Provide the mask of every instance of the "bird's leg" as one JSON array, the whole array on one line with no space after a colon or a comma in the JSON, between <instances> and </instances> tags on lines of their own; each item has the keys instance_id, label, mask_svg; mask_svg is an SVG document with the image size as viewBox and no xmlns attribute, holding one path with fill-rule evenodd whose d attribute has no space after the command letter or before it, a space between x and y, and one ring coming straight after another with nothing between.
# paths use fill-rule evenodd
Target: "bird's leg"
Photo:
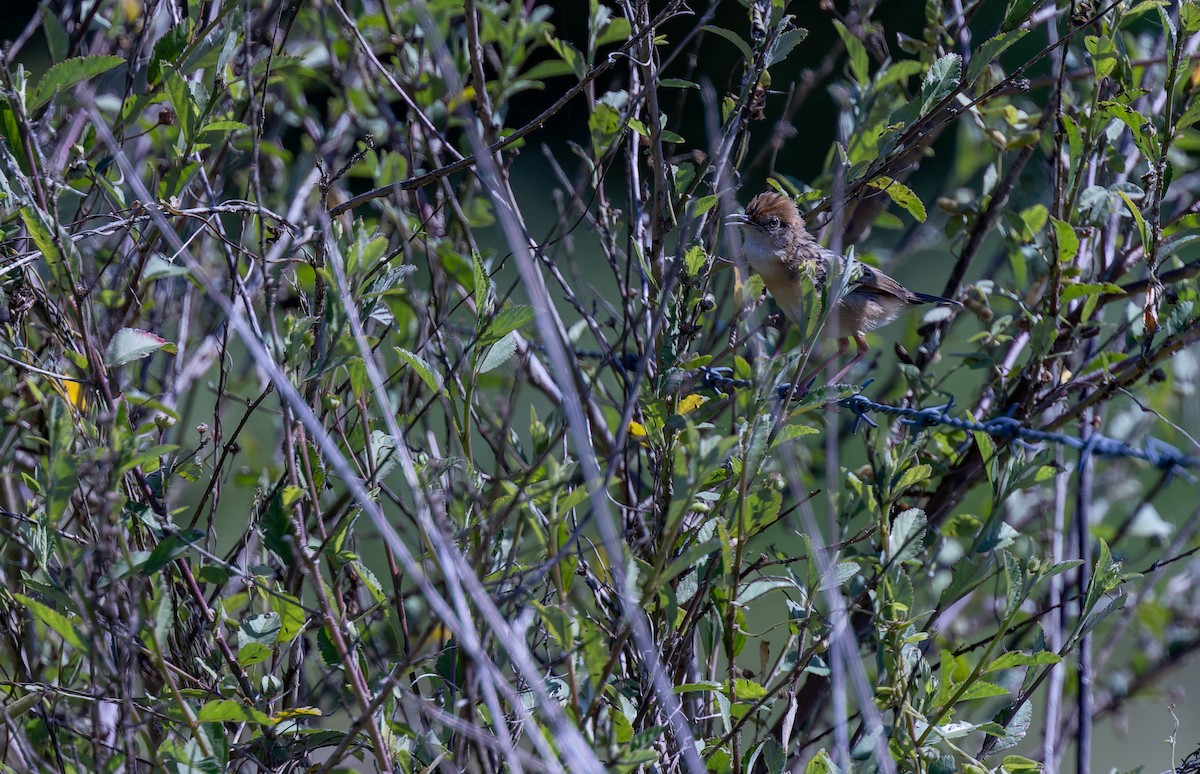
<instances>
[{"instance_id":1,"label":"bird's leg","mask_svg":"<svg viewBox=\"0 0 1200 774\"><path fill-rule=\"evenodd\" d=\"M837 350L818 365L808 370L806 374L797 380L797 392L802 395L809 382L823 372L830 362L834 361L847 351L849 344L849 339L845 338L839 338Z\"/></svg>"},{"instance_id":2,"label":"bird's leg","mask_svg":"<svg viewBox=\"0 0 1200 774\"><path fill-rule=\"evenodd\" d=\"M854 336L856 347L856 355L833 377L829 381L829 383L837 383L855 364L861 360L869 350L869 346L865 338L865 334L859 333ZM840 352L844 352L848 345L843 338L840 348Z\"/></svg>"}]
</instances>

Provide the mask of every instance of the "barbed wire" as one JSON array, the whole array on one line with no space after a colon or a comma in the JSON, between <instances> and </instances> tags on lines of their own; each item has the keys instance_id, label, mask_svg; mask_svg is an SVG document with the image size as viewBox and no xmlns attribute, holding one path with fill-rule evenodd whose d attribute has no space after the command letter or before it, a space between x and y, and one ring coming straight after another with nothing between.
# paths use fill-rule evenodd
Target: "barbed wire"
<instances>
[{"instance_id":1,"label":"barbed wire","mask_svg":"<svg viewBox=\"0 0 1200 774\"><path fill-rule=\"evenodd\" d=\"M1187 469L1200 467L1200 457L1188 455L1165 441L1150 437L1140 447L1094 432L1085 440L1075 436L1041 430L1025 426L1020 420L1010 416L998 416L982 422L950 415L956 403L953 396L944 404L922 408L900 407L872 401L861 393L836 400L837 405L852 412L856 416L851 432L856 432L863 423L875 429L879 425L867 414L876 413L899 418L906 425L923 428L941 425L974 432L982 432L1004 443L1016 443L1031 449L1034 443L1052 443L1078 450L1083 461L1090 455L1137 459L1150 463L1171 477L1179 475L1194 483L1195 479ZM752 386L749 380L733 378L728 367L702 367L697 369L707 387L725 392ZM793 392L792 385L782 385L775 390L782 400ZM869 380L859 389L864 389L874 380Z\"/></svg>"},{"instance_id":2,"label":"barbed wire","mask_svg":"<svg viewBox=\"0 0 1200 774\"><path fill-rule=\"evenodd\" d=\"M1003 443L1015 443L1032 450L1035 443L1049 443L1064 446L1079 451L1082 461L1091 455L1142 460L1165 472L1170 477L1181 476L1194 483L1197 479L1187 469L1200 467L1200 457L1190 455L1160 439L1148 437L1140 447L1097 433L1092 433L1087 439L1028 427L1015 417L998 416L981 422L949 414L957 403L952 395L946 403L924 408L899 407L873 401L860 393L836 400L837 405L856 415L851 432L856 433L863 423L875 429L879 424L868 415L874 413L900 418L903 424L918 428L925 428L940 425L973 432L983 432ZM732 377L732 368L703 366L697 370L706 386L723 393L750 387L751 381ZM575 353L578 358L612 364L625 371L636 368L641 358L635 353L607 353L578 349ZM793 390L792 385L784 384L775 389L777 397L782 400L792 395L803 396L808 390ZM858 388L864 389L874 380L869 380Z\"/></svg>"}]
</instances>

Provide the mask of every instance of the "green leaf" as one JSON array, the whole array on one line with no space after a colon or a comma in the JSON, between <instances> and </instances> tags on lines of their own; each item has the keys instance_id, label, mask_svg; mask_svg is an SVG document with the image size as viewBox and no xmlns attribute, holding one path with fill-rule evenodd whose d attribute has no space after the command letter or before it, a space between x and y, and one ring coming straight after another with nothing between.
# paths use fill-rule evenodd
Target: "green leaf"
<instances>
[{"instance_id":1,"label":"green leaf","mask_svg":"<svg viewBox=\"0 0 1200 774\"><path fill-rule=\"evenodd\" d=\"M479 368L479 373L487 373L497 368L509 360L515 352L517 347L515 333L511 332L492 345Z\"/></svg>"},{"instance_id":2,"label":"green leaf","mask_svg":"<svg viewBox=\"0 0 1200 774\"><path fill-rule=\"evenodd\" d=\"M350 563L351 568L362 582L376 603L381 605L385 604L387 600L387 596L384 592L382 586L373 572L364 564L360 561L356 560Z\"/></svg>"},{"instance_id":3,"label":"green leaf","mask_svg":"<svg viewBox=\"0 0 1200 774\"><path fill-rule=\"evenodd\" d=\"M1164 259L1170 255L1176 254L1181 249L1187 245L1200 240L1200 234L1193 233L1189 234L1180 234L1171 238L1170 240L1160 245L1158 255L1160 260Z\"/></svg>"},{"instance_id":4,"label":"green leaf","mask_svg":"<svg viewBox=\"0 0 1200 774\"><path fill-rule=\"evenodd\" d=\"M1031 238L1039 232L1045 226L1048 216L1048 211L1044 204L1036 204L1027 208L1020 213L1021 220L1025 226L1029 231Z\"/></svg>"},{"instance_id":5,"label":"green leaf","mask_svg":"<svg viewBox=\"0 0 1200 774\"><path fill-rule=\"evenodd\" d=\"M1005 13L1004 19L1001 25L1001 31L1007 31L1014 30L1022 24L1031 13L1040 0L1010 0Z\"/></svg>"},{"instance_id":6,"label":"green leaf","mask_svg":"<svg viewBox=\"0 0 1200 774\"><path fill-rule=\"evenodd\" d=\"M162 75L163 79L163 89L175 113L178 124L184 139L190 142L194 135L200 112L190 87L183 77L173 67L164 67Z\"/></svg>"},{"instance_id":7,"label":"green leaf","mask_svg":"<svg viewBox=\"0 0 1200 774\"><path fill-rule=\"evenodd\" d=\"M898 478L892 489L893 496L898 495L902 493L915 484L921 481L928 481L932 475L932 469L930 465L922 463L907 468Z\"/></svg>"},{"instance_id":8,"label":"green leaf","mask_svg":"<svg viewBox=\"0 0 1200 774\"><path fill-rule=\"evenodd\" d=\"M147 71L147 81L150 86L156 85L161 81L164 64L175 67L182 65L180 60L186 50L191 32L191 19L185 19L182 23L171 26L155 44Z\"/></svg>"},{"instance_id":9,"label":"green leaf","mask_svg":"<svg viewBox=\"0 0 1200 774\"><path fill-rule=\"evenodd\" d=\"M1063 290L1061 298L1064 302L1091 295L1096 295L1110 293L1122 293L1123 289L1120 286L1113 283L1077 283L1066 286Z\"/></svg>"},{"instance_id":10,"label":"green leaf","mask_svg":"<svg viewBox=\"0 0 1200 774\"><path fill-rule=\"evenodd\" d=\"M962 57L957 54L947 54L934 62L930 67L923 82L922 89L920 115L926 115L952 93L958 87L962 63Z\"/></svg>"},{"instance_id":11,"label":"green leaf","mask_svg":"<svg viewBox=\"0 0 1200 774\"><path fill-rule=\"evenodd\" d=\"M1033 702L1025 701L1004 725L1002 734L994 734L998 740L992 748L993 754L1016 746L1026 735L1032 721L1033 714Z\"/></svg>"},{"instance_id":12,"label":"green leaf","mask_svg":"<svg viewBox=\"0 0 1200 774\"><path fill-rule=\"evenodd\" d=\"M586 76L587 64L582 53L567 41L548 35L547 39L550 45L572 72L580 81Z\"/></svg>"},{"instance_id":13,"label":"green leaf","mask_svg":"<svg viewBox=\"0 0 1200 774\"><path fill-rule=\"evenodd\" d=\"M1124 202L1127 208L1133 217L1138 227L1141 243L1147 252L1150 250L1150 242L1151 238L1148 225L1145 220L1139 208L1133 201L1127 193L1123 191L1116 192Z\"/></svg>"},{"instance_id":14,"label":"green leaf","mask_svg":"<svg viewBox=\"0 0 1200 774\"><path fill-rule=\"evenodd\" d=\"M807 37L809 30L802 28L794 28L782 33L776 37L765 57L765 66L769 68L787 58L797 45Z\"/></svg>"},{"instance_id":15,"label":"green leaf","mask_svg":"<svg viewBox=\"0 0 1200 774\"><path fill-rule=\"evenodd\" d=\"M346 274L352 275L362 268L373 269L388 250L388 241L386 237L375 234L373 230L360 225L356 230L354 241L347 247L345 259Z\"/></svg>"},{"instance_id":16,"label":"green leaf","mask_svg":"<svg viewBox=\"0 0 1200 774\"><path fill-rule=\"evenodd\" d=\"M84 81L106 72L126 62L125 57L115 56L88 56L70 58L56 64L47 71L38 82L32 93L28 107L31 112L46 104L57 93L68 89Z\"/></svg>"},{"instance_id":17,"label":"green leaf","mask_svg":"<svg viewBox=\"0 0 1200 774\"><path fill-rule=\"evenodd\" d=\"M890 562L897 563L913 558L923 545L923 537L926 519L924 511L919 508L911 508L896 516L892 524L888 540L887 558Z\"/></svg>"},{"instance_id":18,"label":"green leaf","mask_svg":"<svg viewBox=\"0 0 1200 774\"><path fill-rule=\"evenodd\" d=\"M819 429L810 425L799 423L794 423L786 426L779 432L772 444L772 449L792 440L802 437L820 433Z\"/></svg>"},{"instance_id":19,"label":"green leaf","mask_svg":"<svg viewBox=\"0 0 1200 774\"><path fill-rule=\"evenodd\" d=\"M225 567L213 564L205 564L200 567L197 576L201 582L220 586L226 584L232 575Z\"/></svg>"},{"instance_id":20,"label":"green leaf","mask_svg":"<svg viewBox=\"0 0 1200 774\"><path fill-rule=\"evenodd\" d=\"M1089 360L1079 371L1080 376L1099 370L1106 370L1111 366L1125 360L1130 356L1125 353L1117 351L1107 351L1098 353Z\"/></svg>"},{"instance_id":21,"label":"green leaf","mask_svg":"<svg viewBox=\"0 0 1200 774\"><path fill-rule=\"evenodd\" d=\"M174 444L161 444L142 449L131 455L123 457L117 470L120 475L140 466L144 468L144 472L151 472L158 469L162 457L177 450L178 446Z\"/></svg>"},{"instance_id":22,"label":"green leaf","mask_svg":"<svg viewBox=\"0 0 1200 774\"><path fill-rule=\"evenodd\" d=\"M833 761L827 752L822 748L807 765L804 770L804 774L841 774L841 770Z\"/></svg>"},{"instance_id":23,"label":"green leaf","mask_svg":"<svg viewBox=\"0 0 1200 774\"><path fill-rule=\"evenodd\" d=\"M62 261L62 255L57 244L52 237L48 218L44 212L34 206L25 206L20 211L21 217L36 247L53 270L58 269Z\"/></svg>"},{"instance_id":24,"label":"green leaf","mask_svg":"<svg viewBox=\"0 0 1200 774\"><path fill-rule=\"evenodd\" d=\"M521 75L522 80L534 81L539 82L551 78L574 74L578 77L578 73L571 63L558 59L548 59L533 65Z\"/></svg>"},{"instance_id":25,"label":"green leaf","mask_svg":"<svg viewBox=\"0 0 1200 774\"><path fill-rule=\"evenodd\" d=\"M673 693L680 694L691 692L707 692L720 691L724 690L724 684L716 681L702 681L704 682L685 683L675 686Z\"/></svg>"},{"instance_id":26,"label":"green leaf","mask_svg":"<svg viewBox=\"0 0 1200 774\"><path fill-rule=\"evenodd\" d=\"M624 107L628 100L628 95L623 92L608 92L596 105L588 120L588 125L591 137L593 151L596 157L604 156L617 140L623 128L623 113Z\"/></svg>"},{"instance_id":27,"label":"green leaf","mask_svg":"<svg viewBox=\"0 0 1200 774\"><path fill-rule=\"evenodd\" d=\"M1008 695L1009 691L1001 686L981 680L977 680L970 685L958 698L958 702L988 698L997 696Z\"/></svg>"},{"instance_id":28,"label":"green leaf","mask_svg":"<svg viewBox=\"0 0 1200 774\"><path fill-rule=\"evenodd\" d=\"M399 347L394 347L397 354L414 370L429 389L435 392L440 392L442 389L442 384L440 378L434 373L430 367L421 357L406 349Z\"/></svg>"},{"instance_id":29,"label":"green leaf","mask_svg":"<svg viewBox=\"0 0 1200 774\"><path fill-rule=\"evenodd\" d=\"M990 673L1021 666L1042 665L1048 665L1060 663L1062 659L1057 654L1046 651L1042 651L1035 653L1026 653L1019 651L1012 651L1003 654L994 660L983 670L983 674Z\"/></svg>"},{"instance_id":30,"label":"green leaf","mask_svg":"<svg viewBox=\"0 0 1200 774\"><path fill-rule=\"evenodd\" d=\"M164 538L154 549L141 568L142 574L146 576L152 575L183 555L195 544L204 539L205 533L197 529L189 529L178 533L173 533Z\"/></svg>"},{"instance_id":31,"label":"green leaf","mask_svg":"<svg viewBox=\"0 0 1200 774\"><path fill-rule=\"evenodd\" d=\"M473 261L474 297L478 321L482 323L487 313L487 302L491 285L490 278L478 253L473 251L472 256Z\"/></svg>"},{"instance_id":32,"label":"green leaf","mask_svg":"<svg viewBox=\"0 0 1200 774\"><path fill-rule=\"evenodd\" d=\"M923 70L923 64L918 60L899 60L877 71L875 87L877 91L894 82L906 83L910 78Z\"/></svg>"},{"instance_id":33,"label":"green leaf","mask_svg":"<svg viewBox=\"0 0 1200 774\"><path fill-rule=\"evenodd\" d=\"M263 725L273 725L274 723L270 716L255 708L233 699L219 699L208 702L197 711L196 718L200 723L248 722Z\"/></svg>"},{"instance_id":34,"label":"green leaf","mask_svg":"<svg viewBox=\"0 0 1200 774\"><path fill-rule=\"evenodd\" d=\"M389 433L379 430L373 430L370 437L371 458L375 461L376 467L374 473L375 480L382 481L399 463L399 457L396 451L396 443L394 437Z\"/></svg>"},{"instance_id":35,"label":"green leaf","mask_svg":"<svg viewBox=\"0 0 1200 774\"><path fill-rule=\"evenodd\" d=\"M1161 4L1156 9L1158 13L1159 19L1164 32L1165 44L1165 50L1170 52L1175 49L1178 32L1174 23L1167 11Z\"/></svg>"},{"instance_id":36,"label":"green leaf","mask_svg":"<svg viewBox=\"0 0 1200 774\"><path fill-rule=\"evenodd\" d=\"M62 61L66 56L69 46L69 37L67 32L56 12L50 9L46 2L41 2L39 6L41 10L41 25L46 41L51 60L55 62Z\"/></svg>"},{"instance_id":37,"label":"green leaf","mask_svg":"<svg viewBox=\"0 0 1200 774\"><path fill-rule=\"evenodd\" d=\"M512 332L531 322L534 318L534 310L528 305L510 305L502 309L493 317L480 336L477 346L482 347L493 344Z\"/></svg>"},{"instance_id":38,"label":"green leaf","mask_svg":"<svg viewBox=\"0 0 1200 774\"><path fill-rule=\"evenodd\" d=\"M752 702L762 698L768 695L767 689L760 684L750 680L742 678L738 678L733 681L733 690L738 702Z\"/></svg>"},{"instance_id":39,"label":"green leaf","mask_svg":"<svg viewBox=\"0 0 1200 774\"><path fill-rule=\"evenodd\" d=\"M718 198L716 195L708 195L696 199L693 209L693 216L698 217L706 213L710 210L717 204Z\"/></svg>"},{"instance_id":40,"label":"green leaf","mask_svg":"<svg viewBox=\"0 0 1200 774\"><path fill-rule=\"evenodd\" d=\"M605 45L626 41L629 37L631 33L631 25L629 19L622 17L618 17L612 19L604 28L603 32L598 36L594 44L598 48Z\"/></svg>"},{"instance_id":41,"label":"green leaf","mask_svg":"<svg viewBox=\"0 0 1200 774\"><path fill-rule=\"evenodd\" d=\"M1084 615L1089 614L1101 597L1121 583L1123 579L1120 572L1120 563L1114 561L1109 547L1106 541L1100 538L1099 549L1092 574L1085 597L1084 610Z\"/></svg>"},{"instance_id":42,"label":"green leaf","mask_svg":"<svg viewBox=\"0 0 1200 774\"><path fill-rule=\"evenodd\" d=\"M1176 131L1181 131L1200 121L1200 100L1193 100L1179 117L1176 121L1175 126Z\"/></svg>"},{"instance_id":43,"label":"green leaf","mask_svg":"<svg viewBox=\"0 0 1200 774\"><path fill-rule=\"evenodd\" d=\"M1090 56L1097 81L1103 80L1112 74L1118 63L1116 42L1110 36L1099 36L1091 35L1084 38L1085 47Z\"/></svg>"},{"instance_id":44,"label":"green leaf","mask_svg":"<svg viewBox=\"0 0 1200 774\"><path fill-rule=\"evenodd\" d=\"M853 34L839 21L835 19L833 22L838 33L846 47L849 58L850 70L856 81L860 87L865 86L869 81L870 76L868 55L865 46L858 36Z\"/></svg>"},{"instance_id":45,"label":"green leaf","mask_svg":"<svg viewBox=\"0 0 1200 774\"><path fill-rule=\"evenodd\" d=\"M132 361L144 358L163 348L168 346L169 342L161 337L148 331L135 328L122 328L116 332L105 351L105 365L109 367L116 367Z\"/></svg>"},{"instance_id":46,"label":"green leaf","mask_svg":"<svg viewBox=\"0 0 1200 774\"><path fill-rule=\"evenodd\" d=\"M676 88L699 89L699 85L692 81L675 78L663 78L658 81L659 88Z\"/></svg>"},{"instance_id":47,"label":"green leaf","mask_svg":"<svg viewBox=\"0 0 1200 774\"><path fill-rule=\"evenodd\" d=\"M1157 140L1146 127L1154 128L1149 119L1138 111L1128 105L1116 101L1108 100L1099 103L1099 107L1107 114L1122 121L1129 128L1135 145L1143 155L1147 161L1153 162L1158 158Z\"/></svg>"},{"instance_id":48,"label":"green leaf","mask_svg":"<svg viewBox=\"0 0 1200 774\"><path fill-rule=\"evenodd\" d=\"M238 631L238 662L242 667L254 665L270 658L273 652L273 647L282 629L282 623L279 614L273 612L248 617L243 620Z\"/></svg>"},{"instance_id":49,"label":"green leaf","mask_svg":"<svg viewBox=\"0 0 1200 774\"><path fill-rule=\"evenodd\" d=\"M195 176L200 168L199 162L180 163L178 159L173 163L169 164L167 170L160 179L157 191L159 197L165 199L181 195L183 191Z\"/></svg>"},{"instance_id":50,"label":"green leaf","mask_svg":"<svg viewBox=\"0 0 1200 774\"><path fill-rule=\"evenodd\" d=\"M794 579L786 577L766 577L756 579L747 583L744 589L737 595L737 604L744 605L758 598L771 591L780 589L787 590L798 590L798 584Z\"/></svg>"},{"instance_id":51,"label":"green leaf","mask_svg":"<svg viewBox=\"0 0 1200 774\"><path fill-rule=\"evenodd\" d=\"M177 276L185 276L189 274L188 268L170 262L158 254L153 254L146 262L141 275L141 279L148 282L154 280Z\"/></svg>"},{"instance_id":52,"label":"green leaf","mask_svg":"<svg viewBox=\"0 0 1200 774\"><path fill-rule=\"evenodd\" d=\"M731 31L723 28L712 25L707 25L701 28L703 31L715 34L727 40L735 45L741 53L745 62L752 62L754 57L749 45L739 36Z\"/></svg>"},{"instance_id":53,"label":"green leaf","mask_svg":"<svg viewBox=\"0 0 1200 774\"><path fill-rule=\"evenodd\" d=\"M904 184L884 175L871 181L870 186L881 190L888 195L891 200L903 208L916 220L923 223L927 218L927 210L917 195Z\"/></svg>"},{"instance_id":54,"label":"green leaf","mask_svg":"<svg viewBox=\"0 0 1200 774\"><path fill-rule=\"evenodd\" d=\"M0 705L0 718L7 720L18 718L38 705L46 695L40 687L16 698L12 701L5 704Z\"/></svg>"},{"instance_id":55,"label":"green leaf","mask_svg":"<svg viewBox=\"0 0 1200 774\"><path fill-rule=\"evenodd\" d=\"M1080 242L1078 235L1072 225L1057 218L1051 217L1055 236L1056 248L1056 259L1061 263L1069 263L1074 260L1078 253Z\"/></svg>"},{"instance_id":56,"label":"green leaf","mask_svg":"<svg viewBox=\"0 0 1200 774\"><path fill-rule=\"evenodd\" d=\"M748 517L747 522L747 530L751 535L759 532L777 519L782 505L782 494L775 489L763 487L747 493L745 500L745 510Z\"/></svg>"},{"instance_id":57,"label":"green leaf","mask_svg":"<svg viewBox=\"0 0 1200 774\"><path fill-rule=\"evenodd\" d=\"M1192 0L1186 0L1180 5L1179 14L1180 22L1185 32L1190 35L1200 31L1200 6Z\"/></svg>"},{"instance_id":58,"label":"green leaf","mask_svg":"<svg viewBox=\"0 0 1200 774\"><path fill-rule=\"evenodd\" d=\"M707 263L708 257L702 245L697 244L690 247L685 254L684 261L684 267L686 275L689 279L694 279L698 276L700 271Z\"/></svg>"},{"instance_id":59,"label":"green leaf","mask_svg":"<svg viewBox=\"0 0 1200 774\"><path fill-rule=\"evenodd\" d=\"M52 608L32 598L19 594L12 595L33 613L35 617L61 637L63 641L80 651L88 651L89 647L85 644L89 637L75 625L72 619Z\"/></svg>"},{"instance_id":60,"label":"green leaf","mask_svg":"<svg viewBox=\"0 0 1200 774\"><path fill-rule=\"evenodd\" d=\"M822 591L843 586L848 581L853 578L861 572L861 563L850 561L837 562L832 572L823 579L820 589Z\"/></svg>"},{"instance_id":61,"label":"green leaf","mask_svg":"<svg viewBox=\"0 0 1200 774\"><path fill-rule=\"evenodd\" d=\"M259 521L259 528L263 536L263 545L278 556L285 566L292 564L295 560L292 550L291 522L283 508L281 495L276 495L270 499L264 512Z\"/></svg>"},{"instance_id":62,"label":"green leaf","mask_svg":"<svg viewBox=\"0 0 1200 774\"><path fill-rule=\"evenodd\" d=\"M289 508L297 502L307 495L307 490L303 487L292 485L288 485L282 490L281 497L281 501L284 508Z\"/></svg>"},{"instance_id":63,"label":"green leaf","mask_svg":"<svg viewBox=\"0 0 1200 774\"><path fill-rule=\"evenodd\" d=\"M295 639L303 629L308 615L297 598L283 592L273 591L268 598L268 602L272 610L279 618L281 626L276 640L281 643L287 643Z\"/></svg>"},{"instance_id":64,"label":"green leaf","mask_svg":"<svg viewBox=\"0 0 1200 774\"><path fill-rule=\"evenodd\" d=\"M1038 772L1042 770L1043 764L1033 760L1017 755L1009 755L1004 758L1001 763L1001 769L1006 772L1010 772L1029 771Z\"/></svg>"},{"instance_id":65,"label":"green leaf","mask_svg":"<svg viewBox=\"0 0 1200 774\"><path fill-rule=\"evenodd\" d=\"M49 434L50 446L48 461L46 492L46 513L49 525L57 525L67 509L78 485L78 457L75 453L76 439L77 434L74 422L70 413L61 402L55 401L50 412Z\"/></svg>"},{"instance_id":66,"label":"green leaf","mask_svg":"<svg viewBox=\"0 0 1200 774\"><path fill-rule=\"evenodd\" d=\"M971 85L995 59L1010 47L1019 41L1028 33L1028 29L1021 28L1001 33L987 40L973 52L964 81L966 85Z\"/></svg>"},{"instance_id":67,"label":"green leaf","mask_svg":"<svg viewBox=\"0 0 1200 774\"><path fill-rule=\"evenodd\" d=\"M249 129L248 125L242 122L234 120L215 120L206 124L200 129L199 133L212 132L222 132L237 131Z\"/></svg>"}]
</instances>

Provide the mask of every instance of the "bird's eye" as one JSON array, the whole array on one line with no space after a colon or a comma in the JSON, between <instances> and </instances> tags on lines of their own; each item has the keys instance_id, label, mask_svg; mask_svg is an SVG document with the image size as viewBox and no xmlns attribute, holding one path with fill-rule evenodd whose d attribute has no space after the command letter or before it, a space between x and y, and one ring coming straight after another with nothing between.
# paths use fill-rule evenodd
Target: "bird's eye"
<instances>
[{"instance_id":1,"label":"bird's eye","mask_svg":"<svg viewBox=\"0 0 1200 774\"><path fill-rule=\"evenodd\" d=\"M782 223L778 217L772 216L766 220L766 225L769 230L775 230L779 228Z\"/></svg>"}]
</instances>

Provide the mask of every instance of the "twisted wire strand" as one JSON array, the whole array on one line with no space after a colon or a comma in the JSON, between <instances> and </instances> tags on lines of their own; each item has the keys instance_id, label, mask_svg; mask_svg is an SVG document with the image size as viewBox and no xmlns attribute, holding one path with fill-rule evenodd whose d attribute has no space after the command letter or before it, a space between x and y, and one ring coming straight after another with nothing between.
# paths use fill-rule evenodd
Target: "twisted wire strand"
<instances>
[{"instance_id":1,"label":"twisted wire strand","mask_svg":"<svg viewBox=\"0 0 1200 774\"><path fill-rule=\"evenodd\" d=\"M1003 443L1015 443L1032 450L1034 443L1051 443L1068 447L1080 453L1081 463L1091 455L1142 460L1165 472L1171 478L1179 475L1192 482L1197 480L1187 469L1200 467L1200 457L1189 455L1165 441L1149 436L1140 448L1123 441L1096 433L1091 434L1086 441L1078 437L1028 427L1012 416L998 416L981 422L950 415L955 403L953 396L944 404L921 408L899 407L873 401L860 393L837 400L837 405L850 411L856 416L851 432L855 434L863 423L877 429L878 423L871 418L870 413L900 418L901 422L912 427L925 428L940 425L973 432L983 432ZM732 377L732 368L704 366L696 369L706 386L721 393L751 387L751 381ZM607 354L597 351L577 350L576 357L610 363L628 371L637 367L641 358L635 353ZM782 400L792 393L791 384L785 384L776 388L775 393ZM805 394L802 388L796 395Z\"/></svg>"},{"instance_id":2,"label":"twisted wire strand","mask_svg":"<svg viewBox=\"0 0 1200 774\"><path fill-rule=\"evenodd\" d=\"M1062 445L1079 451L1083 461L1090 455L1143 460L1172 476L1180 475L1191 481L1196 481L1187 469L1200 467L1200 457L1189 455L1164 441L1151 437L1139 448L1121 440L1094 433L1085 441L1077 437L1028 427L1012 416L998 416L981 422L950 415L955 403L953 396L944 404L921 408L899 407L873 401L860 393L837 400L837 405L852 412L856 416L851 432L856 432L863 423L875 428L879 426L868 414L875 413L898 418L906 425L923 428L941 425L963 430L983 432L1004 443L1014 442L1031 449L1034 443L1050 443ZM732 378L730 368L701 367L698 371L707 387L724 392L747 388L751 384L748 380ZM791 385L782 385L775 391L781 399L791 392Z\"/></svg>"}]
</instances>

